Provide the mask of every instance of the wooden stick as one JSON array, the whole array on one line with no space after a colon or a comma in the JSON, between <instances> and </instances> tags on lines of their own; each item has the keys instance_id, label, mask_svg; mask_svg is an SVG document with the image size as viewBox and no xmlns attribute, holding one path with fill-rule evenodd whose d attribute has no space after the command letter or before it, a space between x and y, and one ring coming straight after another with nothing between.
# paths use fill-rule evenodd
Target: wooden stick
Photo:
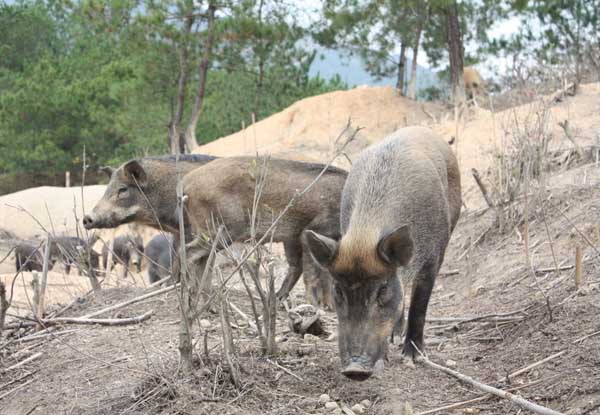
<instances>
[{"instance_id":1,"label":"wooden stick","mask_svg":"<svg viewBox=\"0 0 600 415\"><path fill-rule=\"evenodd\" d=\"M59 324L73 324L92 325L97 324L101 325L116 326L140 323L150 318L153 314L153 310L149 310L149 311L139 316L128 318L106 319L100 319L80 317L62 317L51 319L42 319L41 321L45 326L49 326Z\"/></svg>"},{"instance_id":2,"label":"wooden stick","mask_svg":"<svg viewBox=\"0 0 600 415\"><path fill-rule=\"evenodd\" d=\"M8 373L8 372L24 365L42 356L44 354L41 352L37 352L39 353L34 354L27 358L7 368L0 370L0 373Z\"/></svg>"},{"instance_id":3,"label":"wooden stick","mask_svg":"<svg viewBox=\"0 0 600 415\"><path fill-rule=\"evenodd\" d=\"M431 317L426 319L427 322L445 323L452 322L462 323L480 321L504 322L509 321L516 321L524 318L524 316L515 316L515 315L524 313L526 309L520 309L512 312L491 314L479 316L469 317Z\"/></svg>"},{"instance_id":4,"label":"wooden stick","mask_svg":"<svg viewBox=\"0 0 600 415\"><path fill-rule=\"evenodd\" d=\"M480 176L479 172L474 168L472 168L471 171L474 178L486 202L490 208L494 208L494 204L490 197L487 189Z\"/></svg>"},{"instance_id":5,"label":"wooden stick","mask_svg":"<svg viewBox=\"0 0 600 415\"><path fill-rule=\"evenodd\" d=\"M529 401L521 397L494 387L482 383L466 375L433 362L426 357L419 351L421 354L422 362L429 367L443 372L458 379L463 382L468 384L482 391L508 400L525 409L540 415L565 415L560 412L554 410Z\"/></svg>"},{"instance_id":6,"label":"wooden stick","mask_svg":"<svg viewBox=\"0 0 600 415\"><path fill-rule=\"evenodd\" d=\"M468 405L475 403L484 401L494 397L494 395L488 394L483 396L482 396L468 400L447 405L429 410L415 414L418 415L428 415L440 412L459 408ZM505 391L512 392L530 387L540 383L545 379L539 379L539 380L523 385L516 387L510 388Z\"/></svg>"},{"instance_id":7,"label":"wooden stick","mask_svg":"<svg viewBox=\"0 0 600 415\"><path fill-rule=\"evenodd\" d=\"M26 382L18 386L11 390L4 393L5 394L0 395L0 400L14 392L28 385L34 381L36 379L31 379Z\"/></svg>"},{"instance_id":8,"label":"wooden stick","mask_svg":"<svg viewBox=\"0 0 600 415\"><path fill-rule=\"evenodd\" d=\"M568 351L566 349L561 351L529 365L510 374L506 377L510 380L515 377L526 372L530 371L530 370L556 358L559 357Z\"/></svg>"},{"instance_id":9,"label":"wooden stick","mask_svg":"<svg viewBox=\"0 0 600 415\"><path fill-rule=\"evenodd\" d=\"M228 304L230 308L244 319L249 326L255 330L257 330L256 324L250 320L252 319L247 315L240 309L234 304L230 301L228 301Z\"/></svg>"},{"instance_id":10,"label":"wooden stick","mask_svg":"<svg viewBox=\"0 0 600 415\"><path fill-rule=\"evenodd\" d=\"M576 262L575 266L576 270L575 275L575 286L577 290L579 290L582 284L582 250L581 248L578 244L576 247L576 257L575 262Z\"/></svg>"},{"instance_id":11,"label":"wooden stick","mask_svg":"<svg viewBox=\"0 0 600 415\"><path fill-rule=\"evenodd\" d=\"M267 358L266 361L271 364L277 367L286 373L295 378L301 381L303 381L303 379L299 376L294 373L290 370L282 366L276 362L271 360Z\"/></svg>"},{"instance_id":12,"label":"wooden stick","mask_svg":"<svg viewBox=\"0 0 600 415\"><path fill-rule=\"evenodd\" d=\"M145 294L109 307L81 316L82 319L87 319L112 311L119 309L131 304L142 301L149 298L171 291L180 286L179 282L177 284Z\"/></svg>"},{"instance_id":13,"label":"wooden stick","mask_svg":"<svg viewBox=\"0 0 600 415\"><path fill-rule=\"evenodd\" d=\"M50 254L51 242L50 234L48 233L44 250L43 266L41 279L39 287L39 292L38 303L36 309L36 319L41 320L45 312L45 297L49 267ZM41 325L37 329L42 329Z\"/></svg>"}]
</instances>

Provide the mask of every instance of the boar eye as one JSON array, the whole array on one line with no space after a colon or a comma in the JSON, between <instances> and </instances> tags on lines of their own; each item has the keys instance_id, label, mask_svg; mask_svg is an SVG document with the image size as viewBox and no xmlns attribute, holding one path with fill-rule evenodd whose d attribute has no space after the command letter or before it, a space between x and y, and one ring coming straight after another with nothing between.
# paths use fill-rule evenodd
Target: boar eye
<instances>
[{"instance_id":1,"label":"boar eye","mask_svg":"<svg viewBox=\"0 0 600 415\"><path fill-rule=\"evenodd\" d=\"M118 196L120 197L125 195L128 190L128 188L127 186L123 186L118 189Z\"/></svg>"},{"instance_id":2,"label":"boar eye","mask_svg":"<svg viewBox=\"0 0 600 415\"><path fill-rule=\"evenodd\" d=\"M383 285L379 290L377 298L378 305L382 307L390 300L390 291L387 286L388 285Z\"/></svg>"}]
</instances>

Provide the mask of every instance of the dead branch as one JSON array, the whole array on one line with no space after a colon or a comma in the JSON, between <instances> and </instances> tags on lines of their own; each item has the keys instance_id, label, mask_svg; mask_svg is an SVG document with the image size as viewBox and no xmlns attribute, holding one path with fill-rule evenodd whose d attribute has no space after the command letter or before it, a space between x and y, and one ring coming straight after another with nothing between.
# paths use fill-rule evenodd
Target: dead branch
<instances>
[{"instance_id":1,"label":"dead branch","mask_svg":"<svg viewBox=\"0 0 600 415\"><path fill-rule=\"evenodd\" d=\"M549 99L549 103L551 104L561 102L565 96L574 96L576 92L576 83L572 83L568 84L565 88L561 89L550 95Z\"/></svg>"},{"instance_id":2,"label":"dead branch","mask_svg":"<svg viewBox=\"0 0 600 415\"><path fill-rule=\"evenodd\" d=\"M467 405L480 402L485 401L496 396L488 393L487 395L460 402L455 403L436 408L419 413L415 415L428 415L436 413L460 408ZM512 392L527 388L538 384L544 381L544 379L540 379L533 382L520 386L507 389L506 392Z\"/></svg>"},{"instance_id":3,"label":"dead branch","mask_svg":"<svg viewBox=\"0 0 600 415\"><path fill-rule=\"evenodd\" d=\"M6 313L9 307L9 303L6 298L6 288L4 282L0 281L0 340L2 337L6 315Z\"/></svg>"},{"instance_id":4,"label":"dead branch","mask_svg":"<svg viewBox=\"0 0 600 415\"><path fill-rule=\"evenodd\" d=\"M525 409L540 415L563 415L562 413L529 401L521 397L494 387L482 383L470 377L459 372L433 362L426 357L419 351L421 355L422 361L426 366L443 372L486 393L490 393L494 395L508 400Z\"/></svg>"},{"instance_id":5,"label":"dead branch","mask_svg":"<svg viewBox=\"0 0 600 415\"><path fill-rule=\"evenodd\" d=\"M507 378L509 380L519 375L527 372L535 368L564 354L567 350L566 349L561 351L529 365L508 375Z\"/></svg>"},{"instance_id":6,"label":"dead branch","mask_svg":"<svg viewBox=\"0 0 600 415\"><path fill-rule=\"evenodd\" d=\"M478 171L474 168L471 170L473 177L479 188L487 204L490 208L494 208L495 206L484 183L483 182Z\"/></svg>"},{"instance_id":7,"label":"dead branch","mask_svg":"<svg viewBox=\"0 0 600 415\"><path fill-rule=\"evenodd\" d=\"M575 264L576 262L575 270L576 268L575 275L575 284L576 290L579 290L581 286L583 281L582 272L582 256L583 258L581 246L580 248L579 244L577 247L576 245L576 257Z\"/></svg>"},{"instance_id":8,"label":"dead branch","mask_svg":"<svg viewBox=\"0 0 600 415\"><path fill-rule=\"evenodd\" d=\"M47 278L49 269L49 265L51 244L51 239L50 234L48 234L46 240L44 251L42 274L40 284L38 287L38 301L35 308L35 315L38 320L42 318L45 312L45 295L47 284ZM42 329L42 327L38 325L38 329Z\"/></svg>"},{"instance_id":9,"label":"dead branch","mask_svg":"<svg viewBox=\"0 0 600 415\"><path fill-rule=\"evenodd\" d=\"M44 354L41 352L39 352L7 368L0 370L0 373L7 373L24 365L42 356Z\"/></svg>"},{"instance_id":10,"label":"dead branch","mask_svg":"<svg viewBox=\"0 0 600 415\"><path fill-rule=\"evenodd\" d=\"M147 320L152 316L154 310L150 310L147 312L138 316L127 318L106 319L102 319L74 317L62 317L51 319L43 319L39 321L45 326L50 326L60 324L71 324L94 325L94 324L112 326L117 326L133 324L137 324Z\"/></svg>"},{"instance_id":11,"label":"dead branch","mask_svg":"<svg viewBox=\"0 0 600 415\"><path fill-rule=\"evenodd\" d=\"M233 340L229 318L229 312L227 309L227 302L222 292L221 296L220 313L221 325L223 340L223 349L224 355L230 370L230 375L232 382L238 391L241 390L241 385L239 377L239 373L232 357L234 353L233 346Z\"/></svg>"},{"instance_id":12,"label":"dead branch","mask_svg":"<svg viewBox=\"0 0 600 415\"><path fill-rule=\"evenodd\" d=\"M173 290L179 286L179 283L172 286L167 287L148 293L120 303L115 305L110 306L100 310L81 316L82 319L89 319L105 313L119 309L124 307L147 299Z\"/></svg>"},{"instance_id":13,"label":"dead branch","mask_svg":"<svg viewBox=\"0 0 600 415\"><path fill-rule=\"evenodd\" d=\"M245 320L248 325L255 330L257 330L257 328L256 324L252 322L252 319L234 304L230 301L228 301L228 303L229 307L241 317Z\"/></svg>"},{"instance_id":14,"label":"dead branch","mask_svg":"<svg viewBox=\"0 0 600 415\"><path fill-rule=\"evenodd\" d=\"M31 379L26 382L16 387L11 390L4 393L5 394L0 395L0 400L22 388L23 388L33 382L36 379Z\"/></svg>"},{"instance_id":15,"label":"dead branch","mask_svg":"<svg viewBox=\"0 0 600 415\"><path fill-rule=\"evenodd\" d=\"M441 317L437 318L433 317L427 318L426 321L432 323L450 323L454 322L459 323L478 322L476 321L489 322L503 322L518 321L523 319L526 317L524 315L516 316L518 314L525 314L526 308L515 311L506 313L489 314L481 316L469 317Z\"/></svg>"},{"instance_id":16,"label":"dead branch","mask_svg":"<svg viewBox=\"0 0 600 415\"><path fill-rule=\"evenodd\" d=\"M271 364L275 366L291 376L301 381L303 381L303 379L299 376L294 373L290 370L282 366L278 363L267 358L266 361Z\"/></svg>"}]
</instances>

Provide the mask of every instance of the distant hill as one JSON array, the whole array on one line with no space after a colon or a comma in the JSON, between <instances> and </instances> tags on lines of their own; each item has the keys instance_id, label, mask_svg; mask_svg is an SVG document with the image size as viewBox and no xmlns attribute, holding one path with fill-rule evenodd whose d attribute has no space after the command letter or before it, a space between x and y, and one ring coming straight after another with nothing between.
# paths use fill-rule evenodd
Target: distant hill
<instances>
[{"instance_id":1,"label":"distant hill","mask_svg":"<svg viewBox=\"0 0 600 415\"><path fill-rule=\"evenodd\" d=\"M372 76L365 70L362 60L359 56L348 56L342 55L339 51L321 47L316 45L317 55L310 69L310 75L314 76L319 75L325 79L331 79L337 74L351 87L360 85L379 86L396 86L396 76L384 78L379 80ZM421 66L417 66L417 91L432 86L438 86L440 83L435 72ZM407 67L410 68L411 61L407 59Z\"/></svg>"}]
</instances>

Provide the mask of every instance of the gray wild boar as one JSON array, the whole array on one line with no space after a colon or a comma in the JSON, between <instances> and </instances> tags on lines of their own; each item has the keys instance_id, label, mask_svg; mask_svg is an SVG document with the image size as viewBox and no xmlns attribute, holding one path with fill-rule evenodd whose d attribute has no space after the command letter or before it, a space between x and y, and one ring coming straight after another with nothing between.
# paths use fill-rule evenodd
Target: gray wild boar
<instances>
[{"instance_id":1,"label":"gray wild boar","mask_svg":"<svg viewBox=\"0 0 600 415\"><path fill-rule=\"evenodd\" d=\"M252 157L236 157L216 160L197 169L185 176L182 182L183 192L188 198L186 202L187 221L192 227L192 233L198 240L212 231L210 224L215 220L226 227L228 236L234 241L242 242L250 238L251 220L258 178L260 174L262 161ZM307 229L326 235L333 240L339 238L339 211L341 192L348 173L340 168L329 167L312 188L295 202L275 228L272 238L276 242L283 242L286 257L290 267L283 283L277 294L279 299L285 298L303 273L303 266L314 267L304 273L307 296L312 303L321 302L322 307L331 308L330 277L326 275L314 282L314 274L320 271L313 261L303 261L303 253L307 253L302 236ZM267 161L263 187L256 211L256 239L261 238L279 214L296 194L306 188L324 169L324 165L287 160L271 159ZM210 278L202 288L205 295L209 291ZM206 260L206 245L199 248L205 250L203 256Z\"/></svg>"},{"instance_id":2,"label":"gray wild boar","mask_svg":"<svg viewBox=\"0 0 600 415\"><path fill-rule=\"evenodd\" d=\"M142 257L144 253L144 248L142 238L138 235L127 234L116 237L113 242L113 252L111 264L108 264L109 245L105 244L102 251L102 256L104 269L108 270L109 265L111 271L118 262L125 267L125 274L126 274L130 264L136 267L137 272L141 272L141 267Z\"/></svg>"},{"instance_id":3,"label":"gray wild boar","mask_svg":"<svg viewBox=\"0 0 600 415\"><path fill-rule=\"evenodd\" d=\"M61 261L65 267L65 271L68 275L72 266L75 265L79 275L81 272L81 267L97 269L99 265L99 255L92 249L90 244L78 237L64 236L51 237L50 253L51 257Z\"/></svg>"},{"instance_id":4,"label":"gray wild boar","mask_svg":"<svg viewBox=\"0 0 600 415\"><path fill-rule=\"evenodd\" d=\"M110 178L104 195L91 212L82 218L85 229L114 228L122 224L135 222L178 235L179 231L178 219L176 214L177 200L176 192L178 176L182 177L189 172L215 159L213 156L198 154L192 155L180 155L177 163L174 155L141 158L128 161L116 169L109 167L101 168ZM178 281L179 271L179 262L174 260L174 277ZM175 251L177 249L179 237L175 237Z\"/></svg>"},{"instance_id":5,"label":"gray wild boar","mask_svg":"<svg viewBox=\"0 0 600 415\"><path fill-rule=\"evenodd\" d=\"M104 195L90 213L83 218L83 224L86 229L103 228L113 228L122 224L135 222L159 229L163 229L173 233L179 233L178 219L176 214L177 198L176 191L178 175L183 176L189 172L215 159L215 157L204 155L181 155L177 163L175 156L147 157L128 161L116 169L108 167L102 169L111 176Z\"/></svg>"},{"instance_id":6,"label":"gray wild boar","mask_svg":"<svg viewBox=\"0 0 600 415\"><path fill-rule=\"evenodd\" d=\"M43 255L32 243L24 241L18 243L15 247L15 258L16 272L25 271L42 271L43 267Z\"/></svg>"},{"instance_id":7,"label":"gray wild boar","mask_svg":"<svg viewBox=\"0 0 600 415\"><path fill-rule=\"evenodd\" d=\"M167 277L172 271L172 261L176 253L173 248L174 246L173 235L165 233L154 236L148 243L145 248L145 254L149 264L148 269L148 275L150 283L153 283Z\"/></svg>"},{"instance_id":8,"label":"gray wild boar","mask_svg":"<svg viewBox=\"0 0 600 415\"><path fill-rule=\"evenodd\" d=\"M341 239L339 243L327 236L314 232L307 232L306 237L311 253L318 262L329 269L334 281L334 300L339 321L338 334L342 373L353 380L363 380L372 375L374 365L386 355L387 341L391 334L400 332L403 319L403 294L401 280L396 272L412 280L413 285L403 354L414 359L418 349L423 351L423 332L428 302L452 232L459 218L461 206L460 174L457 162L448 144L431 130L421 127L408 127L395 132L383 141L364 150L354 163L343 190L341 206Z\"/></svg>"}]
</instances>

